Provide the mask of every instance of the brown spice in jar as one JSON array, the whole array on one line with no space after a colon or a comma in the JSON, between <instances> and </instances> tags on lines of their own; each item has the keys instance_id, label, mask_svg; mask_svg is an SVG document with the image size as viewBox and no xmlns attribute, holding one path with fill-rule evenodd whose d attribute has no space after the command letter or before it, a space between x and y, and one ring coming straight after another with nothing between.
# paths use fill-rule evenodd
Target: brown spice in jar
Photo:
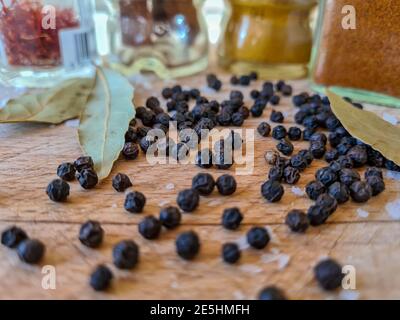
<instances>
[{"instance_id":1,"label":"brown spice in jar","mask_svg":"<svg viewBox=\"0 0 400 320\"><path fill-rule=\"evenodd\" d=\"M150 7L147 0L119 0L120 12L120 18L122 38L124 44L128 46L133 46L150 45L155 41L155 37L160 38L168 34L169 28L188 28L189 35L188 37L189 41L193 40L200 29L196 8L192 0L153 0Z\"/></svg>"},{"instance_id":2,"label":"brown spice in jar","mask_svg":"<svg viewBox=\"0 0 400 320\"><path fill-rule=\"evenodd\" d=\"M377 1L355 0L326 0L326 5L319 50L314 70L313 76L315 83L327 86L337 86L367 90L400 98L400 0L381 0ZM346 16L342 12L342 8L346 5L353 5L356 11L356 29L342 29L342 19Z\"/></svg>"}]
</instances>

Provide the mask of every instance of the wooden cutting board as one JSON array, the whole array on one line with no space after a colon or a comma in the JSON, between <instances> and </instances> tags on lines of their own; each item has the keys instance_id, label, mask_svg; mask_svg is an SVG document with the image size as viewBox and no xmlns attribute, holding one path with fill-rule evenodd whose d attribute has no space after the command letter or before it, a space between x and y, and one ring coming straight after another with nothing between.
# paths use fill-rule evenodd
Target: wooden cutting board
<instances>
[{"instance_id":1,"label":"wooden cutting board","mask_svg":"<svg viewBox=\"0 0 400 320\"><path fill-rule=\"evenodd\" d=\"M123 210L124 195L116 193L111 186L111 178L107 179L93 191L83 191L76 182L71 184L71 196L67 204L57 204L49 201L44 189L54 177L57 166L63 161L72 161L81 155L76 129L70 125L0 125L0 230L15 224L26 230L31 237L41 239L47 246L46 256L40 266L27 266L19 261L14 251L0 247L0 298L33 299L114 299L118 298L137 299L254 299L264 286L275 285L281 287L291 299L362 298L400 298L400 277L398 271L400 260L400 223L388 215L387 206L400 198L400 181L386 178L387 191L363 206L350 202L340 207L325 226L309 229L305 235L291 234L283 223L289 209L306 209L313 203L304 195L298 195L299 190L285 185L285 196L279 204L268 204L261 198L260 185L267 178L268 166L263 158L264 151L275 147L276 142L271 138L262 138L256 135L255 154L255 169L252 175L237 176L238 190L232 197L222 197L215 192L209 197L202 197L199 209L183 216L183 225L176 231L164 231L159 240L151 241L145 240L138 234L137 225L145 215L158 215L161 206L175 205L177 191L190 187L192 177L202 170L192 165L187 166L175 165L150 166L143 155L136 161L118 161L112 174L120 172L128 174L133 181L133 189L144 193L148 200L144 214L132 215ZM353 265L356 269L356 290L327 293L320 289L313 278L312 268L320 258L329 255L345 265ZM244 245L246 231L256 225L269 227L274 239L264 251L245 249L239 264L232 266L224 264L220 259L221 244L230 241L238 241ZM112 265L111 253L113 245L124 239L133 239L140 245L141 255L140 264L132 271L118 271ZM194 262L184 262L176 256L174 242L178 233L192 229L199 233L202 242L201 253ZM101 221L106 233L104 244L97 251L83 247L77 237L80 225L88 219ZM93 268L100 263L109 264L116 275L112 287L107 293L94 293L88 285L88 278ZM179 80L184 86L201 87L205 96L221 100L228 98L231 88L228 75L223 75L224 89L217 94L205 89L205 74ZM136 105L141 105L149 95L158 95L166 83L142 76L136 84ZM224 230L220 224L223 208L238 206L245 216L242 227L236 232ZM56 290L42 289L42 268L47 265L54 266L56 273ZM316 161L303 174L297 187L303 190L306 183L312 179L317 169L325 165L324 161ZM284 98L277 108L287 114L285 125L291 127L295 110L289 98ZM268 120L272 108L268 107L262 118L247 120L244 127L254 129L262 121ZM370 106L370 110L400 116L397 110ZM291 82L297 92L309 90L305 81ZM262 82L258 81L250 88L245 88L246 102L250 104L249 92L252 88L261 87ZM212 169L208 171L217 177L228 172ZM309 147L307 142L296 143L296 150ZM234 174L235 167L227 171Z\"/></svg>"}]
</instances>

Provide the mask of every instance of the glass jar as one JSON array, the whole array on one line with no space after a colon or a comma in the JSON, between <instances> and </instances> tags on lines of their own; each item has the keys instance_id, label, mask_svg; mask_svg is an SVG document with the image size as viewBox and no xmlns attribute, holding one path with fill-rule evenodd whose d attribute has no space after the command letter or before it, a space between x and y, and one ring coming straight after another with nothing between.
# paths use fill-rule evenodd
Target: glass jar
<instances>
[{"instance_id":1,"label":"glass jar","mask_svg":"<svg viewBox=\"0 0 400 320\"><path fill-rule=\"evenodd\" d=\"M320 92L324 92L326 87L342 96L346 96L355 100L377 104L400 107L400 2L388 0L371 1L359 0L348 1L344 0L321 0L317 33L312 56L311 71L312 85L314 89Z\"/></svg>"},{"instance_id":2,"label":"glass jar","mask_svg":"<svg viewBox=\"0 0 400 320\"><path fill-rule=\"evenodd\" d=\"M126 75L131 75L143 71L152 71L164 78L172 78L189 75L204 70L208 65L208 36L205 22L201 10L204 0L104 0L97 3L95 18L99 45L99 53L115 68Z\"/></svg>"},{"instance_id":3,"label":"glass jar","mask_svg":"<svg viewBox=\"0 0 400 320\"><path fill-rule=\"evenodd\" d=\"M66 79L77 77L90 76L93 72L91 60L95 55L95 42L93 16L93 0L87 0L83 1L75 0L0 0L0 80L7 85L30 87L50 87Z\"/></svg>"},{"instance_id":4,"label":"glass jar","mask_svg":"<svg viewBox=\"0 0 400 320\"><path fill-rule=\"evenodd\" d=\"M303 77L307 75L312 45L312 33L310 19L312 10L317 0L225 0L229 8L225 17L225 31L221 38L218 50L219 64L233 73L242 74L257 70L263 78L278 79L291 79Z\"/></svg>"}]
</instances>

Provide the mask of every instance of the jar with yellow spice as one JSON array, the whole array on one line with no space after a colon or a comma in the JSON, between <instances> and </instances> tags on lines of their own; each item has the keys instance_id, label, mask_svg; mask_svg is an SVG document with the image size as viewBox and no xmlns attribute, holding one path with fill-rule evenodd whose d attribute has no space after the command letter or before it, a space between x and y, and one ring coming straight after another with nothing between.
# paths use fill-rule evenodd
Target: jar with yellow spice
<instances>
[{"instance_id":1,"label":"jar with yellow spice","mask_svg":"<svg viewBox=\"0 0 400 320\"><path fill-rule=\"evenodd\" d=\"M226 13L224 24L224 32L220 40L218 51L219 64L233 73L243 74L256 70L263 78L278 79L292 79L306 77L312 46L311 13L317 2L316 0L225 0L228 9Z\"/></svg>"}]
</instances>

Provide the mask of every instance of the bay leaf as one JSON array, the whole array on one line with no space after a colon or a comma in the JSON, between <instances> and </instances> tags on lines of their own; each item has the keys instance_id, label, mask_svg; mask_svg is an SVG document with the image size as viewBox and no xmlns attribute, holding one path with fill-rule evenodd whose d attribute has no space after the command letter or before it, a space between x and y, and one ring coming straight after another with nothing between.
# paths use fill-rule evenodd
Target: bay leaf
<instances>
[{"instance_id":1,"label":"bay leaf","mask_svg":"<svg viewBox=\"0 0 400 320\"><path fill-rule=\"evenodd\" d=\"M332 110L345 128L350 134L363 142L369 145L374 149L382 153L387 158L393 161L400 166L400 128L386 121L374 113L366 110L362 110L355 107L336 94L329 90L327 90L327 95L330 101Z\"/></svg>"},{"instance_id":2,"label":"bay leaf","mask_svg":"<svg viewBox=\"0 0 400 320\"><path fill-rule=\"evenodd\" d=\"M62 123L67 120L75 118L79 116L87 102L94 85L94 78L78 78L65 81L55 87L39 93L30 93L9 101L4 108L0 110L0 123L33 122L56 124Z\"/></svg>"},{"instance_id":3,"label":"bay leaf","mask_svg":"<svg viewBox=\"0 0 400 320\"><path fill-rule=\"evenodd\" d=\"M120 153L123 148L125 140L124 138L129 126L130 121L135 117L135 110L133 104L133 97L134 89L127 79L117 72L104 68L98 68L96 74L96 83L90 99L82 112L78 131L80 144L85 154L92 157L95 164L95 169L100 179L106 178L110 173L114 163L118 158Z\"/></svg>"}]
</instances>

